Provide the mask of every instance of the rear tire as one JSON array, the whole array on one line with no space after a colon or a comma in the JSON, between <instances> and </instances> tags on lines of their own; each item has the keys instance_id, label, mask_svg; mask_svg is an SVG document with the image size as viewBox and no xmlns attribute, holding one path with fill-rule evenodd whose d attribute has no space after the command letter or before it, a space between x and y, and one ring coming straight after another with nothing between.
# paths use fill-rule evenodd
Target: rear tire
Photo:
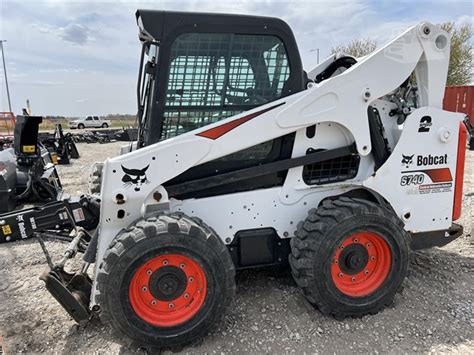
<instances>
[{"instance_id":1,"label":"rear tire","mask_svg":"<svg viewBox=\"0 0 474 355\"><path fill-rule=\"evenodd\" d=\"M299 223L295 237L291 241L292 252L289 258L293 276L297 284L301 287L306 298L323 313L339 318L349 317L360 317L367 314L375 314L392 303L395 295L402 287L409 263L409 235L404 229L401 220L390 211L376 204L365 200L342 197L332 201L326 200L319 208L310 210L305 221Z\"/></svg>"},{"instance_id":2,"label":"rear tire","mask_svg":"<svg viewBox=\"0 0 474 355\"><path fill-rule=\"evenodd\" d=\"M84 129L85 128L84 124L78 124L77 128L80 129Z\"/></svg>"},{"instance_id":3,"label":"rear tire","mask_svg":"<svg viewBox=\"0 0 474 355\"><path fill-rule=\"evenodd\" d=\"M208 226L182 214L171 214L139 221L116 239L106 253L98 274L98 302L101 307L101 319L112 325L115 329L143 345L151 345L161 348L172 348L190 344L207 334L210 329L217 326L231 303L235 293L235 270L229 253L224 244Z\"/></svg>"}]
</instances>

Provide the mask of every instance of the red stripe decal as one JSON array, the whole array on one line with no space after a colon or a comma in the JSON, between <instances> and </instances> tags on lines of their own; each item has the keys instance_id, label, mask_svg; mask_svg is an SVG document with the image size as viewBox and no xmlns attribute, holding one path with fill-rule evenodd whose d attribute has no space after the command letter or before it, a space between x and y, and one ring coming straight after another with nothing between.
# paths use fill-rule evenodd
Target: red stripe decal
<instances>
[{"instance_id":1,"label":"red stripe decal","mask_svg":"<svg viewBox=\"0 0 474 355\"><path fill-rule=\"evenodd\" d=\"M428 175L431 179L433 183L447 182L451 182L453 179L449 168L437 168L439 169L434 169L422 170L420 171Z\"/></svg>"},{"instance_id":2,"label":"red stripe decal","mask_svg":"<svg viewBox=\"0 0 474 355\"><path fill-rule=\"evenodd\" d=\"M466 127L463 122L460 122L460 127L459 131L458 144L456 174L455 186L454 190L453 213L452 219L455 221L460 218L461 214L462 206L463 180L464 176L465 161L466 149L467 131Z\"/></svg>"},{"instance_id":3,"label":"red stripe decal","mask_svg":"<svg viewBox=\"0 0 474 355\"><path fill-rule=\"evenodd\" d=\"M214 140L219 138L233 129L254 118L286 103L283 102L273 106L251 114L242 117L218 126L199 133L196 135Z\"/></svg>"}]
</instances>

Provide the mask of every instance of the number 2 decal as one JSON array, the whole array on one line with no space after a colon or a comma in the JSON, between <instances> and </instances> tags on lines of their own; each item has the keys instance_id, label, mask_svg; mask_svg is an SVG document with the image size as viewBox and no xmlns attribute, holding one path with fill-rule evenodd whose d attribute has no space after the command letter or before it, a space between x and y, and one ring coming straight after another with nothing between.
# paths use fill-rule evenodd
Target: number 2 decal
<instances>
[{"instance_id":1,"label":"number 2 decal","mask_svg":"<svg viewBox=\"0 0 474 355\"><path fill-rule=\"evenodd\" d=\"M432 125L432 118L429 116L423 116L420 120L418 132L421 133L429 132L430 128Z\"/></svg>"}]
</instances>

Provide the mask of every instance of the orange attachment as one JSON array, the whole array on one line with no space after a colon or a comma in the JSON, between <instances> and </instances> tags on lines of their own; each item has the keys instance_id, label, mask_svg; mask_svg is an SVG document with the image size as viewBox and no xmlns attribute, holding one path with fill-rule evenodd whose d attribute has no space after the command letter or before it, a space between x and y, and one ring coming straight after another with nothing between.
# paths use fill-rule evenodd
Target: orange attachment
<instances>
[{"instance_id":1,"label":"orange attachment","mask_svg":"<svg viewBox=\"0 0 474 355\"><path fill-rule=\"evenodd\" d=\"M206 297L207 281L203 268L194 260L187 256L179 254L164 254L155 257L141 265L134 274L129 286L129 298L132 308L139 317L148 323L160 327L170 327L180 325L191 319L201 308Z\"/></svg>"}]
</instances>

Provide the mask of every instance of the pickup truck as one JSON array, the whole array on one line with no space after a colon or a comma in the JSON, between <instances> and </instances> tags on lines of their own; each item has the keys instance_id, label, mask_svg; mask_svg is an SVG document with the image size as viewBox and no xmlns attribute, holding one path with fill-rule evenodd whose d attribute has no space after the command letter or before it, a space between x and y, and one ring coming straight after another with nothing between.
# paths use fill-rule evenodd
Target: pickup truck
<instances>
[{"instance_id":1,"label":"pickup truck","mask_svg":"<svg viewBox=\"0 0 474 355\"><path fill-rule=\"evenodd\" d=\"M72 129L97 128L108 128L111 124L109 120L104 120L100 118L97 116L86 116L88 117L83 117L69 122L69 127Z\"/></svg>"}]
</instances>

